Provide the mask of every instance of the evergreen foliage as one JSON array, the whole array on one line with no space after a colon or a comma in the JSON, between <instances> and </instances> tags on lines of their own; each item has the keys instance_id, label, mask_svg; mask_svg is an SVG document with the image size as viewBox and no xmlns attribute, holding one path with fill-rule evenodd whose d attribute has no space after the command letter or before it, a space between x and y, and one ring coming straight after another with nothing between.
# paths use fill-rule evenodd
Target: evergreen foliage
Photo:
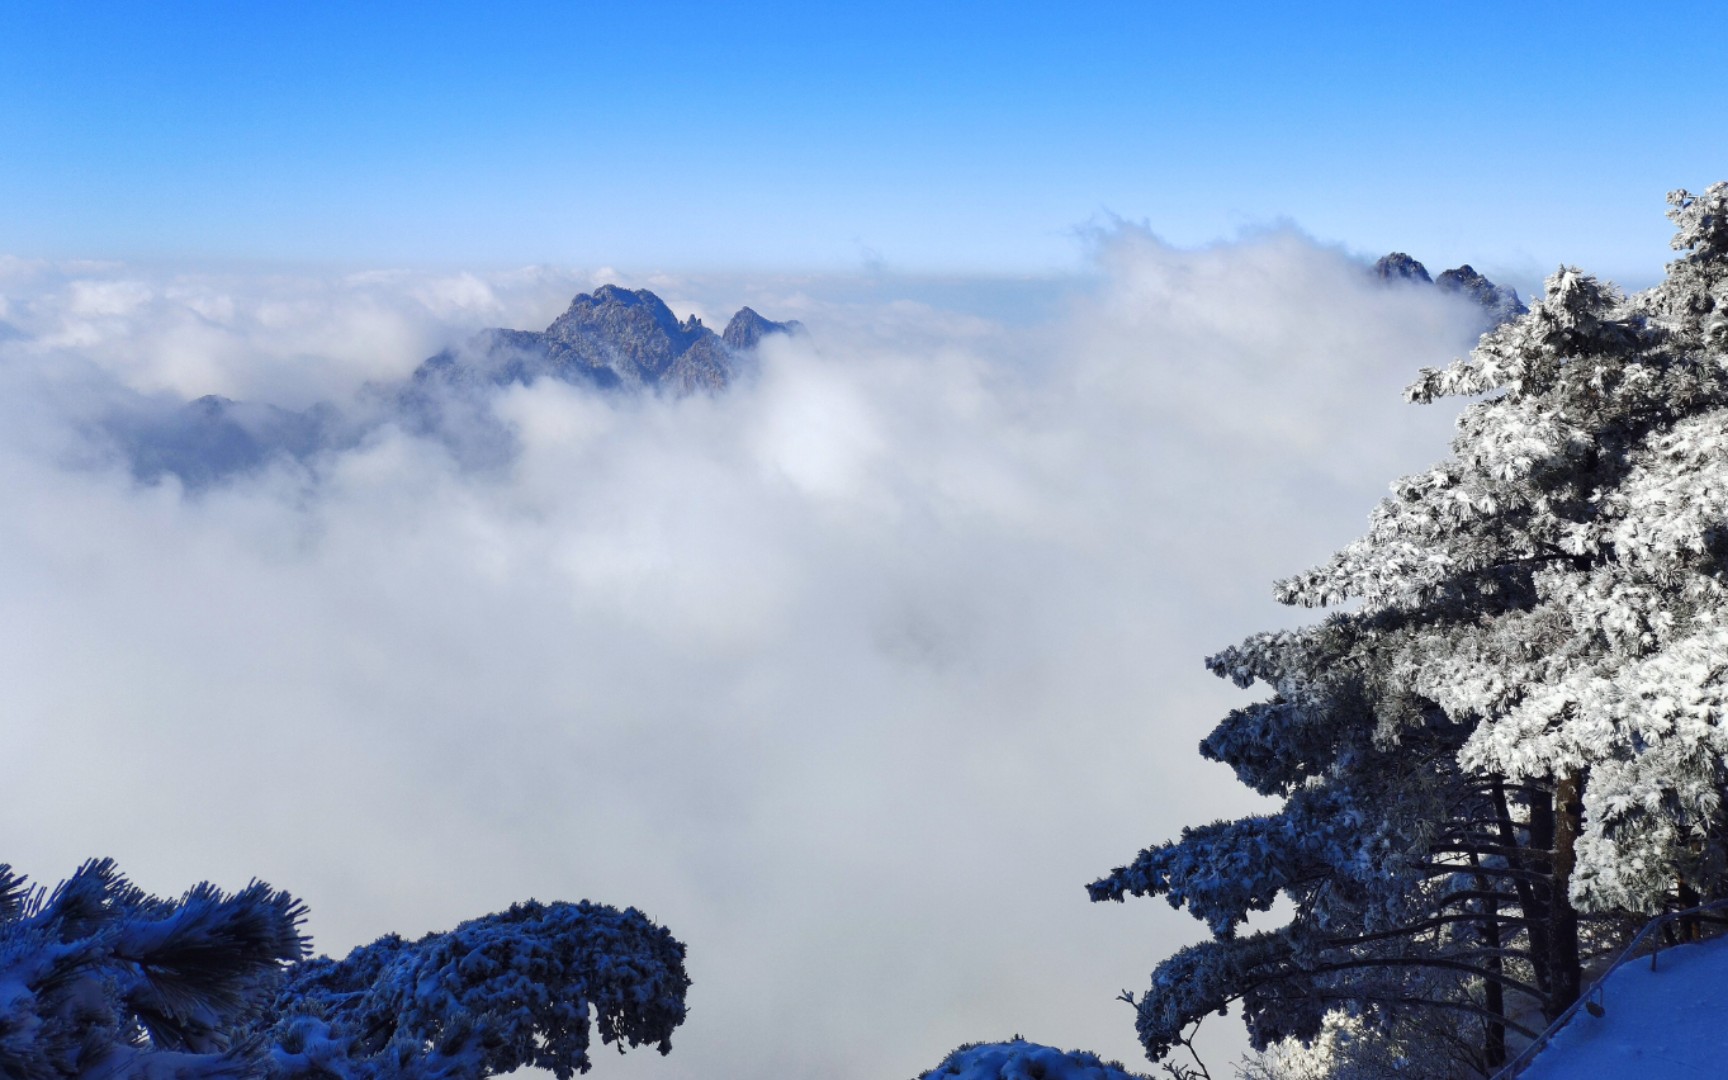
<instances>
[{"instance_id":1,"label":"evergreen foliage","mask_svg":"<svg viewBox=\"0 0 1728 1080\"><path fill-rule=\"evenodd\" d=\"M589 1069L590 1011L605 1044L651 1045L669 1053L671 1032L685 1018L684 946L633 908L622 911L588 902L543 904L531 901L411 943L391 934L336 961L321 958L293 966L277 996L273 1076L286 1080L316 1080L333 1074L355 1080L453 1080L506 1073L525 1066L545 1067L562 1080Z\"/></svg>"},{"instance_id":2,"label":"evergreen foliage","mask_svg":"<svg viewBox=\"0 0 1728 1080\"><path fill-rule=\"evenodd\" d=\"M1200 1018L1240 1002L1253 1044L1320 1036L1330 1013L1368 1023L1381 1051L1403 1039L1448 1049L1420 1066L1434 1075L1467 1075L1503 1061L1507 1036L1559 1014L1578 994L1583 956L1623 918L1728 894L1728 832L1724 820L1728 535L1728 183L1700 193L1669 196L1678 257L1660 286L1632 297L1572 267L1561 267L1526 315L1488 331L1469 357L1421 374L1407 394L1415 402L1467 397L1450 459L1395 484L1364 535L1317 568L1276 586L1285 604L1352 607L1301 631L1260 634L1207 660L1210 669L1244 687L1264 683L1272 697L1230 714L1200 746L1255 791L1284 800L1277 813L1190 829L1090 886L1094 901L1157 894L1206 921L1213 938L1165 960L1137 1005L1140 1038L1156 1061ZM1282 896L1294 903L1293 920L1274 930L1239 935L1242 921Z\"/></svg>"},{"instance_id":3,"label":"evergreen foliage","mask_svg":"<svg viewBox=\"0 0 1728 1080\"><path fill-rule=\"evenodd\" d=\"M637 911L584 903L526 903L411 943L392 934L339 960L307 959L301 903L257 881L234 895L202 883L176 901L149 896L126 881L108 859L89 863L49 894L0 865L0 1076L15 1080L472 1080L532 1065L549 1069L562 1080L588 1069L591 1022L604 1043L670 1049L670 1034L685 1017L684 946Z\"/></svg>"},{"instance_id":4,"label":"evergreen foliage","mask_svg":"<svg viewBox=\"0 0 1728 1080\"><path fill-rule=\"evenodd\" d=\"M916 1080L1150 1080L1146 1077L1127 1072L1119 1063L1100 1059L1097 1055L1083 1051L1064 1051L1054 1047L1027 1041L1017 1035L1008 1041L965 1044L952 1051L936 1067L921 1074Z\"/></svg>"},{"instance_id":5,"label":"evergreen foliage","mask_svg":"<svg viewBox=\"0 0 1728 1080\"><path fill-rule=\"evenodd\" d=\"M225 894L204 883L176 901L155 898L130 885L110 860L90 861L49 894L31 888L7 866L0 865L0 1075L15 1080L82 1078L178 1077L187 1080L227 1080L266 1075L262 1041L254 1034L264 1021L263 1009L279 981L281 966L304 956L303 907L288 895L256 882L236 894Z\"/></svg>"}]
</instances>

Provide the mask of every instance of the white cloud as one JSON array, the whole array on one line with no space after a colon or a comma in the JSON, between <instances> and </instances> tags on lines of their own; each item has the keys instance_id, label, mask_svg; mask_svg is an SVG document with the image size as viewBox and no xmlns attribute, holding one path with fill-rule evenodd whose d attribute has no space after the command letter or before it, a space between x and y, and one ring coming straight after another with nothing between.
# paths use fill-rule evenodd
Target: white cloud
<instances>
[{"instance_id":1,"label":"white cloud","mask_svg":"<svg viewBox=\"0 0 1728 1080\"><path fill-rule=\"evenodd\" d=\"M3 264L6 316L29 337L0 342L0 475L10 506L0 525L0 713L7 723L6 856L31 875L52 880L89 855L111 854L147 888L171 894L206 876L233 887L256 875L306 897L321 948L340 951L391 929L417 935L531 896L638 904L689 944L693 1010L668 1059L640 1052L596 1066L610 1077L911 1076L960 1042L1015 1033L1135 1061L1131 1012L1111 998L1199 928L1158 903L1088 906L1082 885L1185 824L1241 811L1249 801L1193 747L1238 695L1201 670L1202 654L1279 620L1268 586L1353 535L1388 480L1440 453L1448 418L1397 400L1413 370L1466 348L1469 313L1438 294L1372 288L1342 256L1285 233L1187 253L1125 229L1103 241L1094 278L1057 287L1064 316L1026 328L849 282L682 280L683 310L727 311L741 302L810 324L811 337L768 345L759 375L717 398L608 401L551 382L502 392L494 409L517 430L521 453L505 470L463 471L436 445L388 427L308 474L286 467L191 496L89 466L75 423L122 386L302 403L396 373L478 323L543 326L585 279L543 270L491 277L389 274L332 281L176 276Z\"/></svg>"},{"instance_id":2,"label":"white cloud","mask_svg":"<svg viewBox=\"0 0 1728 1080\"><path fill-rule=\"evenodd\" d=\"M297 407L322 399L347 397L366 381L401 378L432 351L486 325L545 325L581 284L571 275L535 267L485 280L470 274L429 275L387 270L324 279L302 275L255 275L153 271L121 265L59 266L15 260L0 266L0 287L8 292L6 319L27 336L32 353L69 353L110 373L120 383L143 392L167 392L190 398L212 393Z\"/></svg>"}]
</instances>

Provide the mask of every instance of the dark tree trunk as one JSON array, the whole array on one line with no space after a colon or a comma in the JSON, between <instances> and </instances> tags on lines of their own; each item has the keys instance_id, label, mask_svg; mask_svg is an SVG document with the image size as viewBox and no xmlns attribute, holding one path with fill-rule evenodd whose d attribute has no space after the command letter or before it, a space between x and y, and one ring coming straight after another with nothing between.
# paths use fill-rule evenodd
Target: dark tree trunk
<instances>
[{"instance_id":1,"label":"dark tree trunk","mask_svg":"<svg viewBox=\"0 0 1728 1080\"><path fill-rule=\"evenodd\" d=\"M1580 831L1582 814L1583 777L1579 772L1563 774L1556 782L1551 812L1552 824L1552 863L1548 918L1548 960L1551 982L1545 1014L1550 1023L1576 1001L1581 991L1581 974L1578 933L1578 915L1569 898L1570 881L1576 862L1576 842Z\"/></svg>"},{"instance_id":2,"label":"dark tree trunk","mask_svg":"<svg viewBox=\"0 0 1728 1080\"><path fill-rule=\"evenodd\" d=\"M1702 901L1700 895L1683 877L1677 881L1677 904L1680 909L1685 910L1700 906ZM1695 942L1699 940L1701 928L1699 919L1695 916L1679 919L1679 937L1682 942Z\"/></svg>"},{"instance_id":3,"label":"dark tree trunk","mask_svg":"<svg viewBox=\"0 0 1728 1080\"><path fill-rule=\"evenodd\" d=\"M1533 971L1536 984L1544 996L1543 1008L1547 1014L1547 999L1552 997L1554 980L1551 973L1550 920L1552 885L1549 866L1532 866L1545 874L1539 882L1519 882L1519 891L1525 911ZM1554 838L1554 819L1551 793L1536 790L1528 795L1528 849L1534 852L1551 852Z\"/></svg>"},{"instance_id":4,"label":"dark tree trunk","mask_svg":"<svg viewBox=\"0 0 1728 1080\"><path fill-rule=\"evenodd\" d=\"M1491 974L1484 981L1484 1007L1489 1016L1485 1021L1483 1052L1484 1072L1493 1072L1506 1062L1506 1037L1504 988L1499 979L1503 972L1503 960L1498 951L1503 946L1497 901L1488 899L1483 901L1485 915L1481 928L1482 943L1489 952L1483 964ZM1489 892L1487 879L1478 876L1478 888L1485 893ZM1473 852L1470 858L1473 864L1479 861Z\"/></svg>"},{"instance_id":5,"label":"dark tree trunk","mask_svg":"<svg viewBox=\"0 0 1728 1080\"><path fill-rule=\"evenodd\" d=\"M1528 847L1521 843L1511 813L1503 780L1495 776L1492 787L1497 831L1509 865L1513 870L1526 872L1546 870L1525 854L1536 846L1533 839ZM1523 914L1533 925L1544 921L1545 910L1539 903L1529 877L1523 872L1512 877ZM1546 960L1537 960L1537 985L1546 985Z\"/></svg>"}]
</instances>

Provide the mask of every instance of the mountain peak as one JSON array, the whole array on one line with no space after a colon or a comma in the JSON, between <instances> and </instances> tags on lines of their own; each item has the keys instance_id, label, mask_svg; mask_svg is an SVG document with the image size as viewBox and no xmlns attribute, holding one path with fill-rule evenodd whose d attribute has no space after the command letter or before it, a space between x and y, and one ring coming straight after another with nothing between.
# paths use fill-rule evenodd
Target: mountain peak
<instances>
[{"instance_id":1,"label":"mountain peak","mask_svg":"<svg viewBox=\"0 0 1728 1080\"><path fill-rule=\"evenodd\" d=\"M1374 274L1383 281L1415 281L1426 284L1432 283L1430 276L1423 264L1406 253L1400 252L1392 252L1376 261L1373 268Z\"/></svg>"},{"instance_id":2,"label":"mountain peak","mask_svg":"<svg viewBox=\"0 0 1728 1080\"><path fill-rule=\"evenodd\" d=\"M1518 296L1516 291L1509 286L1497 285L1475 270L1467 263L1455 269L1444 271L1436 280L1436 284L1444 290L1461 294L1477 302L1493 315L1497 324L1526 313L1527 309Z\"/></svg>"},{"instance_id":3,"label":"mountain peak","mask_svg":"<svg viewBox=\"0 0 1728 1080\"><path fill-rule=\"evenodd\" d=\"M1375 261L1372 272L1382 282L1412 282L1435 285L1443 291L1460 295L1476 302L1486 313L1493 327L1527 313L1527 309L1512 287L1495 284L1468 264L1444 271L1432 280L1422 263L1404 252L1393 252Z\"/></svg>"},{"instance_id":4,"label":"mountain peak","mask_svg":"<svg viewBox=\"0 0 1728 1080\"><path fill-rule=\"evenodd\" d=\"M726 388L736 373L738 360L769 333L794 333L803 329L797 322L776 323L745 307L729 322L723 339L693 314L681 321L659 297L647 289L630 290L609 282L573 298L568 308L543 331L489 330L473 337L464 349L448 351L424 363L415 378L486 384L525 382L545 376L606 389L649 388L679 393Z\"/></svg>"},{"instance_id":5,"label":"mountain peak","mask_svg":"<svg viewBox=\"0 0 1728 1080\"><path fill-rule=\"evenodd\" d=\"M511 434L489 411L485 397L496 388L548 378L604 391L650 391L675 395L725 390L764 335L802 332L799 322L772 322L746 306L729 321L724 340L693 314L680 321L654 292L605 284L573 298L568 308L543 331L487 328L423 361L406 381L372 387L365 411L347 416L327 404L296 411L211 394L165 409L141 407L106 421L107 430L130 460L134 475L147 482L172 474L191 489L205 487L283 457L304 461L323 449L353 446L373 427L390 419L417 433L441 438L463 462L486 464L508 459Z\"/></svg>"},{"instance_id":6,"label":"mountain peak","mask_svg":"<svg viewBox=\"0 0 1728 1080\"><path fill-rule=\"evenodd\" d=\"M728 323L722 334L722 340L729 348L739 351L746 351L756 348L762 338L770 334L797 334L803 331L803 325L795 320L778 322L767 319L746 305L738 311Z\"/></svg>"},{"instance_id":7,"label":"mountain peak","mask_svg":"<svg viewBox=\"0 0 1728 1080\"><path fill-rule=\"evenodd\" d=\"M572 300L572 307L586 299L592 302L621 304L627 306L635 306L645 303L660 304L659 297L647 290L629 290L615 284L609 283L598 286L592 294L579 294Z\"/></svg>"}]
</instances>

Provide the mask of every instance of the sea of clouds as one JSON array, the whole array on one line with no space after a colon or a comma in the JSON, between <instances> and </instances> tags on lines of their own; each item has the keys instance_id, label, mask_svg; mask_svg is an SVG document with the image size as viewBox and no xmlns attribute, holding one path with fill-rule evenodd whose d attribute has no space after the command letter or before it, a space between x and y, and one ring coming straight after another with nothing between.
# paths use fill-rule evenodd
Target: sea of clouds
<instances>
[{"instance_id":1,"label":"sea of clouds","mask_svg":"<svg viewBox=\"0 0 1728 1080\"><path fill-rule=\"evenodd\" d=\"M1479 313L1438 291L1378 286L1359 261L1287 231L1186 251L1122 226L1099 236L1087 274L1040 282L637 276L537 269L505 274L317 274L0 262L0 724L4 725L3 859L49 883L89 856L113 855L143 888L171 895L204 878L232 888L261 877L306 899L319 950L338 953L390 930L416 936L530 897L636 904L688 943L692 1010L671 1055L597 1056L598 1074L616 1077L910 1077L962 1042L1015 1034L1138 1062L1130 1008L1112 999L1201 929L1159 902L1090 906L1083 885L1182 828L1257 805L1194 746L1243 695L1204 672L1202 656L1248 633L1313 617L1274 606L1269 586L1355 536L1388 481L1443 455L1452 411L1402 404L1402 385L1470 347ZM482 325L542 328L577 293L609 280L648 289L717 327L741 303L811 332L765 343L757 371L720 396L609 398L555 381L499 390L485 405L512 437L509 458L478 469L440 442L382 422L353 445L187 490L172 477L139 482L102 420L144 402L168 411L206 393L294 408L352 402ZM1213 1045L1231 1050L1234 1021L1219 1021Z\"/></svg>"}]
</instances>

